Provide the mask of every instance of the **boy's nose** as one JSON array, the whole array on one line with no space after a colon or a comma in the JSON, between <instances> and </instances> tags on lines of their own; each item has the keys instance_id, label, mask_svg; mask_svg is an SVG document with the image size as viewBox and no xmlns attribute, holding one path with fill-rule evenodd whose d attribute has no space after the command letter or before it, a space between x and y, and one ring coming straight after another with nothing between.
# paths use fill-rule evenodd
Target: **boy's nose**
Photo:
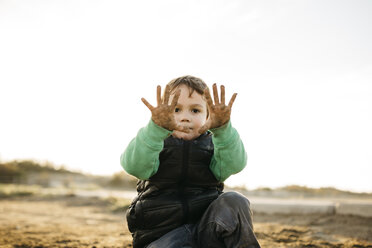
<instances>
[{"instance_id":1,"label":"boy's nose","mask_svg":"<svg viewBox=\"0 0 372 248\"><path fill-rule=\"evenodd\" d=\"M181 122L190 122L190 118L188 114L187 113L183 113L185 114L182 114L180 121L181 119Z\"/></svg>"},{"instance_id":2,"label":"boy's nose","mask_svg":"<svg viewBox=\"0 0 372 248\"><path fill-rule=\"evenodd\" d=\"M189 122L190 120L190 119L187 115L183 115L181 118L181 122Z\"/></svg>"}]
</instances>

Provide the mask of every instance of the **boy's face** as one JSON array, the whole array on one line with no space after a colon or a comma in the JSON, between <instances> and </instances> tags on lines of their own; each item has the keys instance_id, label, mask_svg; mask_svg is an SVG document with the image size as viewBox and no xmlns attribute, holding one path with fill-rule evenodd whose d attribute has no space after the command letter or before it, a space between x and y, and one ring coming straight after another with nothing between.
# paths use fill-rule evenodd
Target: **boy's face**
<instances>
[{"instance_id":1,"label":"boy's face","mask_svg":"<svg viewBox=\"0 0 372 248\"><path fill-rule=\"evenodd\" d=\"M181 90L180 95L175 110L174 115L176 123L181 126L189 128L190 132L188 133L183 132L179 131L173 131L172 136L186 140L191 140L196 138L200 136L199 131L200 127L204 125L207 119L207 105L202 95L195 91L190 96L190 89L185 85L180 85L174 90ZM168 102L171 103L174 96L172 93Z\"/></svg>"}]
</instances>

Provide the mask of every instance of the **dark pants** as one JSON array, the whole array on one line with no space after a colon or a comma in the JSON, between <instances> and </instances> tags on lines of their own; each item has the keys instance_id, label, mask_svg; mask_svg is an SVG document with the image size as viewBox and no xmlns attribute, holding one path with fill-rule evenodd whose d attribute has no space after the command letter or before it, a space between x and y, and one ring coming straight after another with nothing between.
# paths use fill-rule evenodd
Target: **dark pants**
<instances>
[{"instance_id":1,"label":"dark pants","mask_svg":"<svg viewBox=\"0 0 372 248\"><path fill-rule=\"evenodd\" d=\"M247 198L240 194L235 192L227 192L222 194L214 201L213 201L197 224L187 224L173 230L157 240L149 244L146 248L197 248L208 248L206 247L220 248L224 247L231 248L259 248L260 246L253 232L252 217L250 208L250 204Z\"/></svg>"}]
</instances>

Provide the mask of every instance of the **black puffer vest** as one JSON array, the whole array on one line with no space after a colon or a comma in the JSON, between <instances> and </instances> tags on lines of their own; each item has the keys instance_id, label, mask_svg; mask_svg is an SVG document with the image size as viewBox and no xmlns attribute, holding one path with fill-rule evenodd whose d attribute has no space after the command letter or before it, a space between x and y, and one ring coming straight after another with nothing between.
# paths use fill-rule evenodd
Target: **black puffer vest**
<instances>
[{"instance_id":1,"label":"black puffer vest","mask_svg":"<svg viewBox=\"0 0 372 248\"><path fill-rule=\"evenodd\" d=\"M132 232L134 248L141 248L164 235L168 232L184 224L197 222L211 202L217 198L222 192L224 184L217 181L209 167L214 150L211 134L204 134L194 140L188 141L174 138L171 136L164 141L164 147L159 156L160 164L157 173L147 180L140 180L137 185L137 190L138 194L131 204L127 212L128 229Z\"/></svg>"}]
</instances>

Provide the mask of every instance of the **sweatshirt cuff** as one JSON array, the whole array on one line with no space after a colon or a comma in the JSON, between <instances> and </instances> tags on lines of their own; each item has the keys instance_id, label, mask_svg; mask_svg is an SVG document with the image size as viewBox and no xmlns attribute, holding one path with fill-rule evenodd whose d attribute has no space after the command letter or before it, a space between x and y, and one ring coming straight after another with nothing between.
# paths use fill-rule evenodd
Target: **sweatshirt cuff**
<instances>
[{"instance_id":1,"label":"sweatshirt cuff","mask_svg":"<svg viewBox=\"0 0 372 248\"><path fill-rule=\"evenodd\" d=\"M232 127L230 119L227 123L222 126L217 128L211 129L210 130L213 134L213 142L215 146L222 146L227 144L231 142L229 141L233 141L237 133L235 129Z\"/></svg>"},{"instance_id":2,"label":"sweatshirt cuff","mask_svg":"<svg viewBox=\"0 0 372 248\"><path fill-rule=\"evenodd\" d=\"M159 126L152 121L152 119L151 118L149 122L142 130L141 135L144 139L145 137L144 141L151 146L156 146L163 143L162 142L171 134L171 131L168 130Z\"/></svg>"}]
</instances>

